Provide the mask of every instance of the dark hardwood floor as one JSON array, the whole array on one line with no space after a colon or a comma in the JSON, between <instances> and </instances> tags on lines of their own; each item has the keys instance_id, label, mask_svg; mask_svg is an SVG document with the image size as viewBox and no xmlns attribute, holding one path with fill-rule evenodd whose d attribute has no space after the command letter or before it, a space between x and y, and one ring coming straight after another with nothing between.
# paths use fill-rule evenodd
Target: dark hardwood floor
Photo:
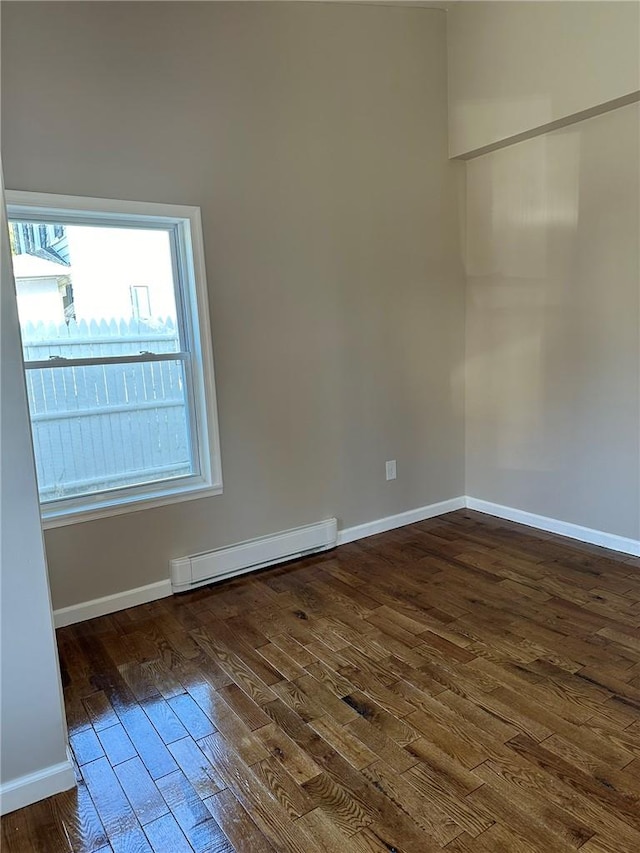
<instances>
[{"instance_id":1,"label":"dark hardwood floor","mask_svg":"<svg viewBox=\"0 0 640 853\"><path fill-rule=\"evenodd\" d=\"M78 788L9 815L2 819L3 851L95 851L120 853L202 851L253 853L334 851L427 853L444 849L450 853L546 852L633 853L640 851L640 561L465 510L344 546L332 552L59 630L58 635L71 743L77 766Z\"/></svg>"}]
</instances>

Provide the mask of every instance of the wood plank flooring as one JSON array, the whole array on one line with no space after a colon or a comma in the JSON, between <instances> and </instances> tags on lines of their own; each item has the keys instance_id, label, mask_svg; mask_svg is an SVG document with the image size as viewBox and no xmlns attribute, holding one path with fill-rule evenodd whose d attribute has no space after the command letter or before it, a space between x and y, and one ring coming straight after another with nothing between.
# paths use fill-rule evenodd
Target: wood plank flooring
<instances>
[{"instance_id":1,"label":"wood plank flooring","mask_svg":"<svg viewBox=\"0 0 640 853\"><path fill-rule=\"evenodd\" d=\"M59 630L58 636L71 744L77 765L78 788L7 816L1 821L4 852L172 853L183 851L410 853L550 853L638 853L640 849L640 561L466 510L343 546L325 554Z\"/></svg>"}]
</instances>

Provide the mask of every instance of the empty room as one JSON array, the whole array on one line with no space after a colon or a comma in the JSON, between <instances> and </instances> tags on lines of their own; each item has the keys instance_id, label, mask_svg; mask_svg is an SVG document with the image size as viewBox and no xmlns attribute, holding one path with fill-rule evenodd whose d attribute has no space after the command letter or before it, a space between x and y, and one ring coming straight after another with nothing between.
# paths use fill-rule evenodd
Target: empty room
<instances>
[{"instance_id":1,"label":"empty room","mask_svg":"<svg viewBox=\"0 0 640 853\"><path fill-rule=\"evenodd\" d=\"M640 1L595 0L410 2L191 0L5 0L0 5L2 182L1 293L0 847L8 853L573 853L640 852Z\"/></svg>"}]
</instances>

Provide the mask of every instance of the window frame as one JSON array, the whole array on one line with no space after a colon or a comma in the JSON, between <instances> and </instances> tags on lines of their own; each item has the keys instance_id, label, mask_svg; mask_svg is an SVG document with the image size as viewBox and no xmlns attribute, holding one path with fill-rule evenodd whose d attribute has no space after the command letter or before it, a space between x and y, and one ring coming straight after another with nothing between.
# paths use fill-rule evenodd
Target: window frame
<instances>
[{"instance_id":1,"label":"window frame","mask_svg":"<svg viewBox=\"0 0 640 853\"><path fill-rule=\"evenodd\" d=\"M187 402L193 463L198 472L180 478L154 481L85 495L40 503L42 521L45 529L67 525L223 493L217 405L201 214L200 207L149 202L70 196L26 191L6 190L8 221L35 221L52 224L150 228L169 231L172 244L173 271L181 349L189 353L190 370L185 369L185 397Z\"/></svg>"}]
</instances>

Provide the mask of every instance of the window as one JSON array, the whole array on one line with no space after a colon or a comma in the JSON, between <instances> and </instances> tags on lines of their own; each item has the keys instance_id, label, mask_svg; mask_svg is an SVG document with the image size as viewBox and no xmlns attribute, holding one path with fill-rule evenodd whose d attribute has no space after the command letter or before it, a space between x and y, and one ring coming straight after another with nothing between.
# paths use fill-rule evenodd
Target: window
<instances>
[{"instance_id":1,"label":"window","mask_svg":"<svg viewBox=\"0 0 640 853\"><path fill-rule=\"evenodd\" d=\"M222 492L213 366L199 208L14 192L7 192L13 262L42 516L47 527Z\"/></svg>"}]
</instances>

